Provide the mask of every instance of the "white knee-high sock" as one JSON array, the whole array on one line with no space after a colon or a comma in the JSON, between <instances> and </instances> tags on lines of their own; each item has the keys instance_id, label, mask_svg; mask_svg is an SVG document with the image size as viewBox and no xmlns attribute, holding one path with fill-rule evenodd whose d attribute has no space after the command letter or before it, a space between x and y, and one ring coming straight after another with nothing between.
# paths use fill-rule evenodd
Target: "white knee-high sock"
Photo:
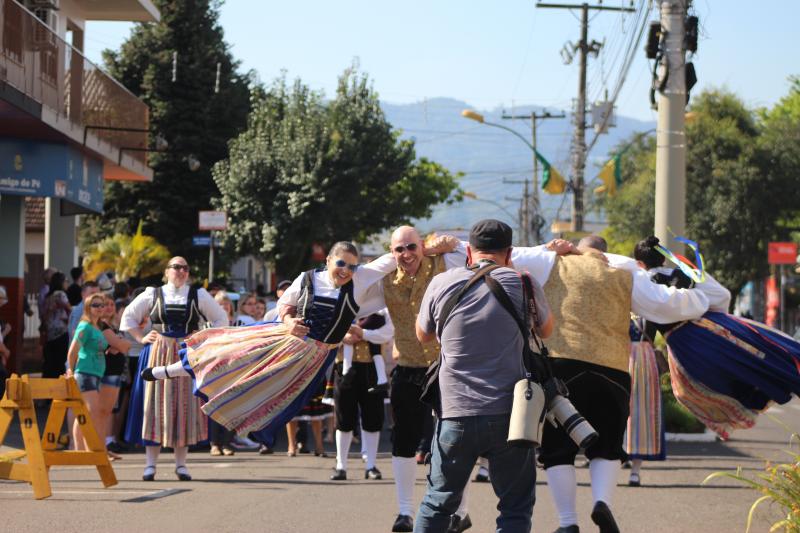
<instances>
[{"instance_id":1,"label":"white knee-high sock","mask_svg":"<svg viewBox=\"0 0 800 533\"><path fill-rule=\"evenodd\" d=\"M160 446L145 446L146 458L146 467L155 467L160 453Z\"/></svg>"},{"instance_id":2,"label":"white knee-high sock","mask_svg":"<svg viewBox=\"0 0 800 533\"><path fill-rule=\"evenodd\" d=\"M349 344L344 344L342 352L343 356L343 365L342 374L345 375L349 372L352 367L352 363L354 352L354 346Z\"/></svg>"},{"instance_id":3,"label":"white knee-high sock","mask_svg":"<svg viewBox=\"0 0 800 533\"><path fill-rule=\"evenodd\" d=\"M596 458L591 460L589 467L590 473L593 502L603 501L611 508L613 492L616 485L621 465L619 460L611 460Z\"/></svg>"},{"instance_id":4,"label":"white knee-high sock","mask_svg":"<svg viewBox=\"0 0 800 533\"><path fill-rule=\"evenodd\" d=\"M366 463L366 469L368 470L375 467L375 463L377 454L380 436L380 432L370 432L362 430L361 435L362 441L362 445L365 449L367 458Z\"/></svg>"},{"instance_id":5,"label":"white knee-high sock","mask_svg":"<svg viewBox=\"0 0 800 533\"><path fill-rule=\"evenodd\" d=\"M414 457L407 458L405 457L392 456L392 463L398 502L399 514L409 516L413 516L414 505L413 500L417 465Z\"/></svg>"},{"instance_id":6,"label":"white knee-high sock","mask_svg":"<svg viewBox=\"0 0 800 533\"><path fill-rule=\"evenodd\" d=\"M189 374L183 366L182 362L173 363L167 366L160 366L152 367L152 372L154 377L159 380L181 376L189 376Z\"/></svg>"},{"instance_id":7,"label":"white knee-high sock","mask_svg":"<svg viewBox=\"0 0 800 533\"><path fill-rule=\"evenodd\" d=\"M335 435L337 453L336 456L336 469L341 470L347 470L349 451L353 435L352 431L343 432L337 429Z\"/></svg>"},{"instance_id":8,"label":"white knee-high sock","mask_svg":"<svg viewBox=\"0 0 800 533\"><path fill-rule=\"evenodd\" d=\"M455 513L457 515L462 519L468 514L468 503L470 488L471 483L468 481L463 490L460 503Z\"/></svg>"},{"instance_id":9,"label":"white knee-high sock","mask_svg":"<svg viewBox=\"0 0 800 533\"><path fill-rule=\"evenodd\" d=\"M175 463L176 467L182 466L186 466L187 459L188 455L188 446L177 447L177 445L174 449Z\"/></svg>"},{"instance_id":10,"label":"white knee-high sock","mask_svg":"<svg viewBox=\"0 0 800 533\"><path fill-rule=\"evenodd\" d=\"M558 465L546 469L547 483L554 501L558 514L560 527L565 527L578 524L578 520L576 508L576 475L574 466L570 465Z\"/></svg>"},{"instance_id":11,"label":"white knee-high sock","mask_svg":"<svg viewBox=\"0 0 800 533\"><path fill-rule=\"evenodd\" d=\"M377 377L377 384L380 385L387 383L386 371L385 367L385 363L382 355L378 354L373 356L373 361L376 369Z\"/></svg>"}]
</instances>

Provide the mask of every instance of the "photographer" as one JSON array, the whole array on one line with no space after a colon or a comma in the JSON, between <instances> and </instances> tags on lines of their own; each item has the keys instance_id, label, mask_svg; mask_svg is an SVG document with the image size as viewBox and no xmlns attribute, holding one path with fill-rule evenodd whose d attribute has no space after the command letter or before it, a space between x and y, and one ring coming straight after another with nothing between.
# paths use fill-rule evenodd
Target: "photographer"
<instances>
[{"instance_id":1,"label":"photographer","mask_svg":"<svg viewBox=\"0 0 800 533\"><path fill-rule=\"evenodd\" d=\"M421 343L430 342L438 336L441 344L439 376L440 409L433 445L428 488L418 513L414 532L446 532L478 456L488 458L492 485L499 498L497 525L498 530L513 532L530 532L536 479L534 451L530 448L514 447L507 443L514 386L525 374L522 357L523 339L517 324L482 279L475 280L466 290L461 291L480 269L479 275L492 276L508 295L521 316L527 316L527 303L520 274L507 267L511 256L512 229L498 220L485 220L473 225L467 250L467 267L456 268L435 276L424 294L416 326L416 334ZM553 321L541 287L533 280L535 301L540 324L537 328L540 336L548 336L553 326ZM447 305L453 295L459 293L460 297L453 307ZM490 265L500 266L488 272L481 269ZM449 316L444 317L445 307L449 307Z\"/></svg>"}]
</instances>

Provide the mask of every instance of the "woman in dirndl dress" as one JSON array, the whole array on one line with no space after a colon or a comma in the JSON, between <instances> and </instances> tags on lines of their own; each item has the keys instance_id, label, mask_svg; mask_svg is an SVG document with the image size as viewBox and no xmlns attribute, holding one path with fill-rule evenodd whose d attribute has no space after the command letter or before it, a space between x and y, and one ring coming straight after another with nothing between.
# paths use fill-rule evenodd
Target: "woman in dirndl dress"
<instances>
[{"instance_id":1,"label":"woman in dirndl dress","mask_svg":"<svg viewBox=\"0 0 800 533\"><path fill-rule=\"evenodd\" d=\"M167 283L161 287L149 287L132 301L122 315L120 327L144 346L139 359L139 370L179 362L179 342L208 323L214 326L228 325L227 314L206 290L188 286L189 265L183 257L174 257L168 263L165 273ZM146 452L146 464L143 474L143 481L155 480L156 466L161 447L170 447L174 449L176 467L175 472L180 481L192 480L186 465L188 446L207 439L207 421L200 409L200 401L192 395L192 381L187 378L157 382L146 382L139 378L138 373L133 386L125 437L128 442L144 444ZM148 317L154 329L145 335L142 327Z\"/></svg>"},{"instance_id":2,"label":"woman in dirndl dress","mask_svg":"<svg viewBox=\"0 0 800 533\"><path fill-rule=\"evenodd\" d=\"M709 311L697 319L681 323L658 326L668 345L671 383L676 399L696 416L702 423L726 439L730 430L750 428L754 425L758 414L768 408L771 402L786 403L795 395L800 395L800 343L781 332L760 323L731 315L726 312L730 301L730 293L706 273L704 282L695 283L677 269L672 270L663 268L665 258L656 248L659 242L656 237L648 237L636 245L635 259L641 261L651 273L654 282L682 287L692 286L697 290L702 290L709 300Z\"/></svg>"},{"instance_id":3,"label":"woman in dirndl dress","mask_svg":"<svg viewBox=\"0 0 800 533\"><path fill-rule=\"evenodd\" d=\"M142 377L147 380L191 376L195 383L195 394L204 400L203 412L224 426L240 433L256 432L259 441L272 444L277 431L285 426L319 390L338 347L358 314L371 314L384 306L377 282L397 267L392 254L387 254L365 265L358 266L358 251L351 242L339 242L333 246L326 260L326 268L309 271L299 275L278 301L281 323L266 323L240 328L215 328L200 331L188 338L181 353L182 364L144 370Z\"/></svg>"},{"instance_id":4,"label":"woman in dirndl dress","mask_svg":"<svg viewBox=\"0 0 800 533\"><path fill-rule=\"evenodd\" d=\"M662 396L660 384L660 375L657 357L653 344L646 327L649 322L637 317L632 319L630 328L631 346L629 365L629 371L631 378L630 413L627 424L626 452L631 462L631 471L628 485L636 487L641 485L641 469L643 461L661 461L666 459L664 418L662 408Z\"/></svg>"}]
</instances>

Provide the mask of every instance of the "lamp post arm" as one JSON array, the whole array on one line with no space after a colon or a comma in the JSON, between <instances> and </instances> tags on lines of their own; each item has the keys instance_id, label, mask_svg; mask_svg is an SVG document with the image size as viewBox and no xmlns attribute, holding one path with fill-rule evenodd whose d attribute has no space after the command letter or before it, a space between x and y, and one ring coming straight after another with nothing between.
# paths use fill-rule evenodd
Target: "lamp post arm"
<instances>
[{"instance_id":1,"label":"lamp post arm","mask_svg":"<svg viewBox=\"0 0 800 533\"><path fill-rule=\"evenodd\" d=\"M499 128L509 132L513 134L529 147L535 154L539 155L538 152L532 144L524 137L518 132L513 129L500 124L484 121L483 124Z\"/></svg>"}]
</instances>

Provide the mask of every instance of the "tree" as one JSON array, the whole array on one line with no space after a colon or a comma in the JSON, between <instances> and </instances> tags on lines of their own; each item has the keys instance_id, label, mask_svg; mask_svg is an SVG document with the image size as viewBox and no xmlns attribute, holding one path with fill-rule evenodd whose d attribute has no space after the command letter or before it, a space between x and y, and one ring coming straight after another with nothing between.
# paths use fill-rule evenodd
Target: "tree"
<instances>
[{"instance_id":1,"label":"tree","mask_svg":"<svg viewBox=\"0 0 800 533\"><path fill-rule=\"evenodd\" d=\"M171 255L168 249L151 236L143 235L142 230L142 223L140 222L135 235L117 234L105 238L89 248L83 262L86 279L95 279L103 273L113 271L117 280L123 281L133 277L142 278L160 274L164 270Z\"/></svg>"},{"instance_id":2,"label":"tree","mask_svg":"<svg viewBox=\"0 0 800 533\"><path fill-rule=\"evenodd\" d=\"M361 239L392 226L430 215L433 205L458 198L456 178L437 163L415 157L413 140L399 140L399 133L387 122L367 76L351 68L340 77L335 99L325 104L322 94L310 90L298 80L289 85L284 77L278 79L266 90L257 89L253 94L253 107L246 130L229 144L230 157L214 166L214 178L222 194L216 205L229 213L230 228L226 235L226 245L240 253L261 253L274 260L282 273L292 274L309 265L312 243L329 245L338 240Z\"/></svg>"},{"instance_id":3,"label":"tree","mask_svg":"<svg viewBox=\"0 0 800 533\"><path fill-rule=\"evenodd\" d=\"M197 211L211 208L211 198L219 194L211 175L212 165L227 156L226 143L245 127L249 108L249 78L237 72L238 63L234 61L223 38L223 32L218 22L218 2L207 0L162 0L157 3L161 13L161 22L138 24L119 52L104 51L105 65L113 76L150 106L151 143L156 134L162 136L170 144L167 153L150 153L150 163L155 172L152 183L106 182L103 216L88 217L81 232L82 248L114 233L133 233L137 221L142 221L146 232L157 235L173 251L187 256L194 265L205 262L206 251L191 247L191 236L197 232ZM186 162L189 155L200 161L201 167L193 172ZM220 70L218 93L215 87L218 63ZM176 68L173 82L173 53Z\"/></svg>"},{"instance_id":4,"label":"tree","mask_svg":"<svg viewBox=\"0 0 800 533\"><path fill-rule=\"evenodd\" d=\"M705 92L694 99L691 118L687 123L687 236L698 241L705 256L708 270L736 295L745 282L768 275L767 242L789 238L790 228L786 221L797 219L799 205L796 181L792 176L799 161L797 144L800 120L785 122L791 113L777 113L773 124L761 118L732 93L717 90ZM652 233L654 224L655 144L652 138L626 151L623 164L623 186L617 196L601 200L601 205L607 210L610 227L607 233L612 241L625 242L627 246ZM785 142L774 138L777 134L785 137ZM632 246L625 252L632 253Z\"/></svg>"}]
</instances>

